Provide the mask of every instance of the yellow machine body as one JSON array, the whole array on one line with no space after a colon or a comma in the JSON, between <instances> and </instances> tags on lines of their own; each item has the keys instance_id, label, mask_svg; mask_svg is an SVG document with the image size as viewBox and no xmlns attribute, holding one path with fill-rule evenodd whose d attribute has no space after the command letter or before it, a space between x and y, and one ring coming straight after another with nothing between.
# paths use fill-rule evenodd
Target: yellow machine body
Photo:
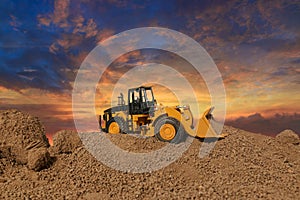
<instances>
[{"instance_id":1,"label":"yellow machine body","mask_svg":"<svg viewBox=\"0 0 300 200\"><path fill-rule=\"evenodd\" d=\"M157 104L155 99L153 101L153 110L142 113L132 113L130 109L131 104L115 107L115 111L112 108L105 110L102 121L100 114L99 124L101 129L107 132L114 134L119 132L134 133L140 134L146 136L153 136L157 135L157 132L160 132L160 139L164 141L171 141L175 137L174 130L179 130L178 126L180 126L180 130L184 130L184 132L193 137L206 138L223 138L227 136L223 134L217 134L209 121L212 120L212 113L213 107L206 110L198 121L196 125L194 123L194 119L191 111L189 105L181 106L165 106L161 104ZM137 88L130 89L130 91L137 91ZM152 87L147 87L146 89L152 91ZM161 124L164 119L167 124ZM128 96L133 96L130 92ZM128 102L132 101L133 103L135 102L129 99ZM144 89L144 87L140 87L139 89ZM121 102L124 102L123 98ZM147 102L141 102L145 104Z\"/></svg>"},{"instance_id":2,"label":"yellow machine body","mask_svg":"<svg viewBox=\"0 0 300 200\"><path fill-rule=\"evenodd\" d=\"M186 133L193 137L206 138L223 138L227 136L223 134L217 134L214 130L210 123L209 119L211 116L212 108L207 109L203 114L201 118L198 120L198 124L194 127L193 121L194 122L193 116L190 110L189 106L182 106L184 107L178 109L178 105L177 107L165 107L166 114L170 117L174 118L181 122L181 124L183 127Z\"/></svg>"}]
</instances>

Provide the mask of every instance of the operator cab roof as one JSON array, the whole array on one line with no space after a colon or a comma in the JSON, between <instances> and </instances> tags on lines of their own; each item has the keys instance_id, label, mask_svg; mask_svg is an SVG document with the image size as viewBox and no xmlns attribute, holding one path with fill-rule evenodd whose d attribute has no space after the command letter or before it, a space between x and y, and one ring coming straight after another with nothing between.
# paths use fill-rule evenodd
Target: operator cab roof
<instances>
[{"instance_id":1,"label":"operator cab roof","mask_svg":"<svg viewBox=\"0 0 300 200\"><path fill-rule=\"evenodd\" d=\"M148 89L152 89L152 86L142 86L138 87L129 89L130 90L143 89L141 88Z\"/></svg>"}]
</instances>

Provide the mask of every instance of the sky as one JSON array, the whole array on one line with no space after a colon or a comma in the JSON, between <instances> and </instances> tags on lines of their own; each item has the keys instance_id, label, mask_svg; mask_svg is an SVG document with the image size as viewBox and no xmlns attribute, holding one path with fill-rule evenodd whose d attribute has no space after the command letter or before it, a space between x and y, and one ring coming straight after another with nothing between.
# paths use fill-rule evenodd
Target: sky
<instances>
[{"instance_id":1,"label":"sky","mask_svg":"<svg viewBox=\"0 0 300 200\"><path fill-rule=\"evenodd\" d=\"M299 1L182 1L129 1L109 0L105 1L79 0L65 0L49 1L45 0L27 1L1 0L0 8L0 109L16 108L39 117L45 126L47 135L51 135L60 129L74 129L72 102L72 92L77 73L83 61L96 46L110 37L127 30L143 27L161 27L178 31L194 39L206 50L215 63L222 77L226 93L226 123L250 131L273 135L285 129L291 129L300 134L300 5ZM115 100L114 85L120 81L123 74L146 63L161 63L180 70L196 90L196 97L203 109L209 104L210 95L202 78L191 70L190 64L183 59L169 52L155 49L142 49L129 52L117 58L98 79L95 108L99 114ZM169 89L160 85L156 85L155 92L157 100L165 104L175 104L178 100ZM140 79L136 78L132 83L139 83ZM127 89L123 87L125 96ZM178 94L184 96L184 92Z\"/></svg>"}]
</instances>

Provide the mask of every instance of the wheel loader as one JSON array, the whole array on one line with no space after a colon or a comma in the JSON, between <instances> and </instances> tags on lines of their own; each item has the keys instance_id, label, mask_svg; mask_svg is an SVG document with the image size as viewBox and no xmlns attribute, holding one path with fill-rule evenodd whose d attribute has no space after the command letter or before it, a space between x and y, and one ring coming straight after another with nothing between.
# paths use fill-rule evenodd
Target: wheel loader
<instances>
[{"instance_id":1,"label":"wheel loader","mask_svg":"<svg viewBox=\"0 0 300 200\"><path fill-rule=\"evenodd\" d=\"M152 87L140 86L142 87L132 88L128 90L128 104L125 103L124 96L122 92L118 98L118 105L105 110L102 116L99 116L99 126L102 131L113 134L123 133L138 134L146 136L156 136L159 140L167 142L178 143L182 141L189 135L193 137L206 138L222 138L227 135L218 135L214 130L210 124L210 120L213 118L212 114L213 108L207 109L199 120L198 125L194 128L193 121L193 116L189 106L188 105L180 106L166 106L157 103L153 93Z\"/></svg>"}]
</instances>

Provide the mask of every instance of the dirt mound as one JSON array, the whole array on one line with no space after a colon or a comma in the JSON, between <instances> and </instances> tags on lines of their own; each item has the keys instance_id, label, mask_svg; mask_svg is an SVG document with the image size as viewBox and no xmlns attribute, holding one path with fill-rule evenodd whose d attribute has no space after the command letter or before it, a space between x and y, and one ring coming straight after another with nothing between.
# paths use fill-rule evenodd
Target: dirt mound
<instances>
[{"instance_id":1,"label":"dirt mound","mask_svg":"<svg viewBox=\"0 0 300 200\"><path fill-rule=\"evenodd\" d=\"M77 132L70 130L64 130L57 132L53 137L53 149L54 153L60 154L61 153L72 153L74 150L82 145L81 141L77 133Z\"/></svg>"},{"instance_id":2,"label":"dirt mound","mask_svg":"<svg viewBox=\"0 0 300 200\"><path fill-rule=\"evenodd\" d=\"M49 144L48 140L45 135L45 131L43 126L38 118L29 115L21 112L17 110L7 110L5 111L0 111L0 157L6 158L6 159L14 161L19 164L27 164L32 165L31 159L28 164L28 154L31 150L36 150L42 148L48 148ZM41 166L38 168L42 168L45 166Z\"/></svg>"},{"instance_id":3,"label":"dirt mound","mask_svg":"<svg viewBox=\"0 0 300 200\"><path fill-rule=\"evenodd\" d=\"M166 167L151 173L126 173L109 168L97 160L82 146L76 142L63 146L70 139L74 139L74 133L61 132L57 144L61 152L69 153L55 153L56 160L51 167L38 172L32 171L21 165L11 166L5 165L8 161L2 158L4 164L5 172L0 177L0 199L102 199L255 199L259 198L270 199L297 199L300 195L300 145L284 145L276 138L250 133L230 127L225 127L223 131L229 134L227 138L217 141L209 156L199 159L199 149L204 145L211 145L211 142L207 142L197 139L193 140L188 150L177 160ZM124 134L107 136L114 144L127 151L143 153L164 147L166 144L152 138L143 139ZM107 152L108 157L111 152Z\"/></svg>"},{"instance_id":4,"label":"dirt mound","mask_svg":"<svg viewBox=\"0 0 300 200\"><path fill-rule=\"evenodd\" d=\"M289 144L299 145L300 141L299 137L294 131L290 130L285 130L280 133L276 135L277 142L278 141L282 143Z\"/></svg>"}]
</instances>

